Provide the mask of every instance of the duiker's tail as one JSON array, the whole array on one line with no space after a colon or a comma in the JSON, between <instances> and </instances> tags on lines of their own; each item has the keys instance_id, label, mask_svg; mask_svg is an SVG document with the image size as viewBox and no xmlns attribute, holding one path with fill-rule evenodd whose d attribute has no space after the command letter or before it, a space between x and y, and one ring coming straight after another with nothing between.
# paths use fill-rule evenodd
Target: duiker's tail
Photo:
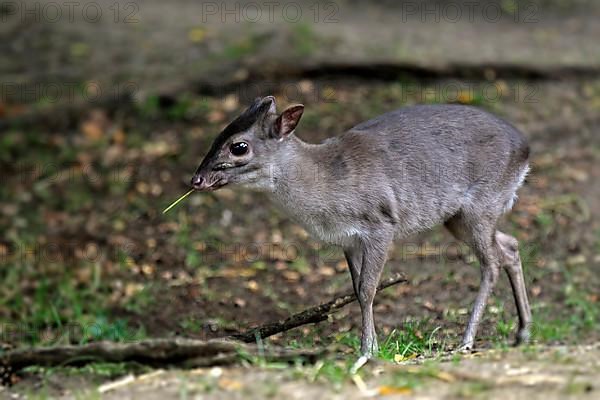
<instances>
[{"instance_id":1,"label":"duiker's tail","mask_svg":"<svg viewBox=\"0 0 600 400\"><path fill-rule=\"evenodd\" d=\"M518 194L517 193L518 189L522 186L526 178L530 171L530 167L527 162L521 169L518 175L514 186L513 195L509 201L505 205L504 209L504 213L511 211L518 198Z\"/></svg>"}]
</instances>

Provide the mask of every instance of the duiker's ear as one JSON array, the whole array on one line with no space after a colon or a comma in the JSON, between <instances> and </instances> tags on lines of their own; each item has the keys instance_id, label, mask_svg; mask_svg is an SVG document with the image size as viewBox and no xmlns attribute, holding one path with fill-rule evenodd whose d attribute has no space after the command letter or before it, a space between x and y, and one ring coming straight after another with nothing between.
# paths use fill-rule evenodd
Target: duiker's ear
<instances>
[{"instance_id":1,"label":"duiker's ear","mask_svg":"<svg viewBox=\"0 0 600 400\"><path fill-rule=\"evenodd\" d=\"M249 108L249 110L258 110L258 114L262 115L267 114L276 114L276 102L274 96L266 96L262 98L256 98L253 104Z\"/></svg>"},{"instance_id":2,"label":"duiker's ear","mask_svg":"<svg viewBox=\"0 0 600 400\"><path fill-rule=\"evenodd\" d=\"M264 104L268 103L269 105L269 109L268 107L267 113L272 114L276 114L276 104L275 97L273 96L267 96L262 99L262 103Z\"/></svg>"},{"instance_id":3,"label":"duiker's ear","mask_svg":"<svg viewBox=\"0 0 600 400\"><path fill-rule=\"evenodd\" d=\"M281 139L287 136L294 130L298 123L303 113L304 109L303 105L300 104L291 106L285 109L282 113L276 120L273 127L273 133L276 137Z\"/></svg>"}]
</instances>

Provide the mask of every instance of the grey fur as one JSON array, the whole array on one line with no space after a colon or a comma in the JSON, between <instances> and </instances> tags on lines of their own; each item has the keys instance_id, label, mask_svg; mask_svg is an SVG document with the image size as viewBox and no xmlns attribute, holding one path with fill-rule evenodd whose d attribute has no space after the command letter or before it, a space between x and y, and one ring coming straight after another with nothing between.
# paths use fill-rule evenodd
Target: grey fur
<instances>
[{"instance_id":1,"label":"grey fur","mask_svg":"<svg viewBox=\"0 0 600 400\"><path fill-rule=\"evenodd\" d=\"M392 241L443 224L458 238L471 246L481 263L482 281L462 344L463 349L472 347L480 320L501 268L505 269L511 281L520 320L518 341L528 341L531 317L516 240L496 230L497 220L511 207L528 169L529 147L523 135L507 122L477 108L455 105L428 105L407 107L387 113L358 125L341 135L317 145L305 143L295 136L293 130L301 116L302 108L298 106L277 114L272 96L257 101L249 110L266 110L251 127L233 134L231 128L214 142L222 144L220 150L213 148L198 170L192 182L198 190L213 190L228 183L235 183L267 192L275 202L320 240L343 247L362 314L361 352L368 357L378 352L372 307L375 291ZM229 152L229 145L237 141L246 141L251 149L246 156L236 157Z\"/></svg>"}]
</instances>

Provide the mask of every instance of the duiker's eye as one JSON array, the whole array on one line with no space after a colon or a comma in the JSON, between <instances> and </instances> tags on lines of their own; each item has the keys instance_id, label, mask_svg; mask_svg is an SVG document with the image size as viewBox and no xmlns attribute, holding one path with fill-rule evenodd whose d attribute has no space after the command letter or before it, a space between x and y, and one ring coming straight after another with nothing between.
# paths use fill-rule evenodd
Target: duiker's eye
<instances>
[{"instance_id":1,"label":"duiker's eye","mask_svg":"<svg viewBox=\"0 0 600 400\"><path fill-rule=\"evenodd\" d=\"M247 143L245 142L235 142L237 143L232 143L230 146L230 152L235 156L240 156L245 155L248 151L249 147Z\"/></svg>"}]
</instances>

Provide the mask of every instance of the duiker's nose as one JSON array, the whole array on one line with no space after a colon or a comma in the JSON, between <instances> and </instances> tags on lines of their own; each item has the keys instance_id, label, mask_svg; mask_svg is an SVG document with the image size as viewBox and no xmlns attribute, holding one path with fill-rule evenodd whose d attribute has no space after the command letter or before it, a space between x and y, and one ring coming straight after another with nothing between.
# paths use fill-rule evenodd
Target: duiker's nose
<instances>
[{"instance_id":1,"label":"duiker's nose","mask_svg":"<svg viewBox=\"0 0 600 400\"><path fill-rule=\"evenodd\" d=\"M202 176L198 175L194 175L191 181L191 185L194 189L198 190L202 190L204 186L205 180Z\"/></svg>"}]
</instances>

